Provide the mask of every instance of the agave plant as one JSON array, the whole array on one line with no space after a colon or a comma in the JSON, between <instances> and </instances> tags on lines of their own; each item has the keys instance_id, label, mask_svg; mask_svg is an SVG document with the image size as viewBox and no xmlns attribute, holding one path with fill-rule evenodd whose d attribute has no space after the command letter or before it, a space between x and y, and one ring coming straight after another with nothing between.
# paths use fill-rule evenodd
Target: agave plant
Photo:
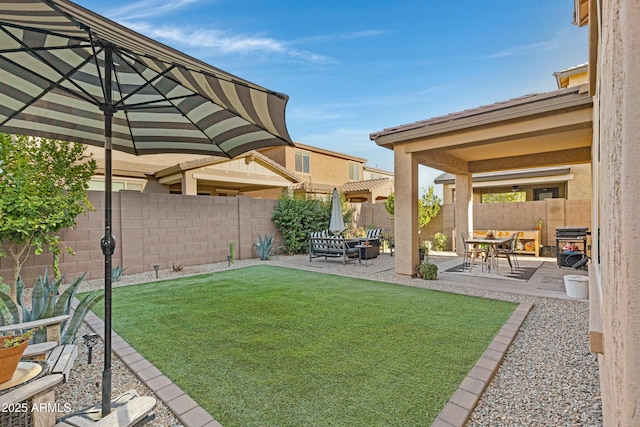
<instances>
[{"instance_id":1,"label":"agave plant","mask_svg":"<svg viewBox=\"0 0 640 427\"><path fill-rule=\"evenodd\" d=\"M258 243L253 244L260 259L261 260L268 260L275 252L279 248L274 248L274 238L275 234L274 233L270 234L266 234L263 236L258 235Z\"/></svg>"},{"instance_id":2,"label":"agave plant","mask_svg":"<svg viewBox=\"0 0 640 427\"><path fill-rule=\"evenodd\" d=\"M7 293L0 292L0 297L8 310L8 314L0 311L0 325L32 321L57 316L70 314L72 301L86 273L72 281L62 294L59 294L59 288L64 280L64 276L57 280L53 277L49 279L48 269L43 276L38 277L33 288L31 308L26 307L23 301L25 284L20 276L16 282L17 302L21 309L21 316L18 308ZM61 344L70 344L75 342L77 332L86 314L104 295L102 291L96 291L85 296L75 309L71 318L61 324ZM46 342L46 330L41 330L36 332L33 338L34 343Z\"/></svg>"}]
</instances>

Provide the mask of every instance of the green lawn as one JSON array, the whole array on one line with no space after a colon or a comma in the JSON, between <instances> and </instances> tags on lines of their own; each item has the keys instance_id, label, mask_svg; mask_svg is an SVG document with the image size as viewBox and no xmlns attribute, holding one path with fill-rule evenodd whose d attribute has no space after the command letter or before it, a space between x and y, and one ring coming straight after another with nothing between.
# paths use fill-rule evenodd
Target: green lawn
<instances>
[{"instance_id":1,"label":"green lawn","mask_svg":"<svg viewBox=\"0 0 640 427\"><path fill-rule=\"evenodd\" d=\"M113 294L113 328L127 341L225 426L407 426L430 425L514 309L516 304L265 265L117 289Z\"/></svg>"}]
</instances>

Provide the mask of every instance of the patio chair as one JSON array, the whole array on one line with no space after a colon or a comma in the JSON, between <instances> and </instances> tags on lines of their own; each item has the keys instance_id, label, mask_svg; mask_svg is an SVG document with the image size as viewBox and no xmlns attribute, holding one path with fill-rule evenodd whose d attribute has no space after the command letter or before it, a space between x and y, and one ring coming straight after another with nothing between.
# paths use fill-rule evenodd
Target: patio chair
<instances>
[{"instance_id":1,"label":"patio chair","mask_svg":"<svg viewBox=\"0 0 640 427\"><path fill-rule=\"evenodd\" d=\"M483 248L473 247L466 242L469 238L468 234L461 232L461 235L464 246L464 250L463 267L471 269L471 265L474 263L479 254L483 259L486 257L486 250Z\"/></svg>"},{"instance_id":2,"label":"patio chair","mask_svg":"<svg viewBox=\"0 0 640 427\"><path fill-rule=\"evenodd\" d=\"M518 233L513 233L510 238L510 239L506 244L498 246L495 251L495 254L497 258L503 257L506 258L510 266L511 274L513 274L514 265L516 269L519 268L517 263L516 252L516 246Z\"/></svg>"}]
</instances>

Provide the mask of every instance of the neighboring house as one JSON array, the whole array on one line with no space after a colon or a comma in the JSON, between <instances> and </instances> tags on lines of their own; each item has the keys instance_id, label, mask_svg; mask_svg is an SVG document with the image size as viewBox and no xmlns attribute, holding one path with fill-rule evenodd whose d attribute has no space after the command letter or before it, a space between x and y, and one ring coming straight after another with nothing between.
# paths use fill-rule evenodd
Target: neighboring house
<instances>
[{"instance_id":1,"label":"neighboring house","mask_svg":"<svg viewBox=\"0 0 640 427\"><path fill-rule=\"evenodd\" d=\"M302 144L296 146L268 149L246 153L233 159L197 155L171 154L136 156L121 152L113 152L113 191L131 190L149 193L172 193L190 195L232 196L243 195L251 197L277 199L284 189L305 194L312 197L327 197L335 187L342 191L350 202L383 202L393 190L392 173L364 166L366 159ZM90 190L104 190L104 150L93 147L87 147L98 163L98 173L90 182Z\"/></svg>"},{"instance_id":2,"label":"neighboring house","mask_svg":"<svg viewBox=\"0 0 640 427\"><path fill-rule=\"evenodd\" d=\"M332 193L334 187L344 193L349 202L367 202L374 203L386 200L387 196L393 191L393 184L392 173L365 166L367 159L303 144L295 143L294 147L286 146L261 149L260 152L289 170L295 171L296 175L303 181L293 187L294 192L305 194L310 197L326 197ZM372 179L374 173L377 178Z\"/></svg>"},{"instance_id":3,"label":"neighboring house","mask_svg":"<svg viewBox=\"0 0 640 427\"><path fill-rule=\"evenodd\" d=\"M135 156L120 152L113 152L113 190L117 191L125 189L150 193L173 193L189 195L205 195L228 196L243 195L258 197L265 193L281 194L282 190L298 183L300 179L291 172L258 152L252 151L231 159L209 156L167 154L159 155ZM98 174L90 182L90 190L104 190L104 150L88 147L98 164Z\"/></svg>"},{"instance_id":4,"label":"neighboring house","mask_svg":"<svg viewBox=\"0 0 640 427\"><path fill-rule=\"evenodd\" d=\"M365 165L363 168L363 180L371 180L383 178L387 178L393 181L394 176L392 172L386 171L381 169L370 167Z\"/></svg>"}]
</instances>

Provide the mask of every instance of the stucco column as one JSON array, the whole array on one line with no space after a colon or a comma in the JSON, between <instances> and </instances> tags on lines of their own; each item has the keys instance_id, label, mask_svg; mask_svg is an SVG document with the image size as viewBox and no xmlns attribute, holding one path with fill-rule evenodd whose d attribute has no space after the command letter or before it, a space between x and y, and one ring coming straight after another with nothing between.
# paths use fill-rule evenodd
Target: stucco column
<instances>
[{"instance_id":1,"label":"stucco column","mask_svg":"<svg viewBox=\"0 0 640 427\"><path fill-rule=\"evenodd\" d=\"M419 264L418 239L418 163L413 155L405 153L403 147L396 145L394 149L394 166L395 186L394 195L395 213L394 217L395 229L395 268L397 274L411 276L415 275L417 265Z\"/></svg>"},{"instance_id":2,"label":"stucco column","mask_svg":"<svg viewBox=\"0 0 640 427\"><path fill-rule=\"evenodd\" d=\"M461 233L465 233L471 236L473 231L473 205L472 174L459 174L455 176L455 218L456 240L456 253L461 256L464 252L464 243L462 240Z\"/></svg>"},{"instance_id":3,"label":"stucco column","mask_svg":"<svg viewBox=\"0 0 640 427\"><path fill-rule=\"evenodd\" d=\"M597 227L600 226L600 262L602 282L603 334L604 353L601 357L600 373L604 422L605 426L640 426L640 264L638 260L640 245L640 217L638 213L640 202L640 167L640 145L637 140L640 133L640 75L638 71L640 64L640 4L635 0L602 1L601 49L598 59L599 98L600 190L597 200L600 205L600 221L592 229L592 238L597 239Z\"/></svg>"},{"instance_id":4,"label":"stucco column","mask_svg":"<svg viewBox=\"0 0 640 427\"><path fill-rule=\"evenodd\" d=\"M182 176L182 195L197 195L197 180L193 176L193 171L185 171Z\"/></svg>"}]
</instances>

